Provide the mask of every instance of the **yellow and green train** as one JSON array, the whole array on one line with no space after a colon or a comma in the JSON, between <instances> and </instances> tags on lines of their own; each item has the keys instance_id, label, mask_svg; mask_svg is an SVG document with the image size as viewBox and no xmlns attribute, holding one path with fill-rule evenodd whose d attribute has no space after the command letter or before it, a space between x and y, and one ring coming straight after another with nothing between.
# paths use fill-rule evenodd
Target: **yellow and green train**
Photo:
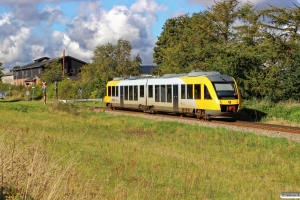
<instances>
[{"instance_id":1,"label":"yellow and green train","mask_svg":"<svg viewBox=\"0 0 300 200\"><path fill-rule=\"evenodd\" d=\"M220 118L235 117L241 106L241 99L235 79L231 76L223 75L218 72L205 72L198 70L193 70L192 72L185 74L167 74L161 77L129 77L128 79L118 78L108 82L106 86L106 94L104 100L107 106L113 109L137 109L142 111L151 113L160 112L170 112L180 114L194 115L198 118L210 119L211 118Z\"/></svg>"}]
</instances>

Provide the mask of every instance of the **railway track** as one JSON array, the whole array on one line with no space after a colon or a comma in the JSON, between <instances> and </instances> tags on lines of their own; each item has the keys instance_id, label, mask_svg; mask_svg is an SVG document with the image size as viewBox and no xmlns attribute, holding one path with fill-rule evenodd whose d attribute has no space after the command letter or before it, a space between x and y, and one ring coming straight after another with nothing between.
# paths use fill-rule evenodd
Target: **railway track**
<instances>
[{"instance_id":1,"label":"railway track","mask_svg":"<svg viewBox=\"0 0 300 200\"><path fill-rule=\"evenodd\" d=\"M245 128L250 130L253 129L258 129L267 131L282 132L294 134L300 134L300 127L295 127L278 125L261 123L257 122L236 121L222 120L218 119L209 121L206 121L200 120L194 117L188 116L182 116L184 115L178 116L174 115L174 113L156 113L155 116L158 117L162 117L171 119L182 120L187 120L197 122L201 122L218 125L230 126L241 127L245 129ZM139 111L131 110L111 110L110 108L100 107L93 107L94 112L112 112L121 114L140 115L144 115L151 116L151 114L145 113Z\"/></svg>"}]
</instances>

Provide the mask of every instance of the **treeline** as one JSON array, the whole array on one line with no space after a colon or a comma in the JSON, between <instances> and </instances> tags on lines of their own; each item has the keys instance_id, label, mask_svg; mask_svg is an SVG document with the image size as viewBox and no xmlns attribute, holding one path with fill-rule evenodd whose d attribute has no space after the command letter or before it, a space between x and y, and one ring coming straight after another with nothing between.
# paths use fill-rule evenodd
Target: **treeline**
<instances>
[{"instance_id":1,"label":"treeline","mask_svg":"<svg viewBox=\"0 0 300 200\"><path fill-rule=\"evenodd\" d=\"M257 10L250 1L242 3L237 0L224 0L215 3L214 5L201 12L190 15L186 14L173 18L167 19L164 25L163 30L156 43L153 56L156 66L152 71L152 75L162 75L168 73L186 73L196 69L207 71L215 71L235 77L238 83L243 99L267 99L275 102L289 99L299 101L300 97L300 37L299 33L300 23L300 7L296 6L292 7L280 8L271 6L263 10ZM97 46L94 51L92 62L83 67L80 76L80 81L72 82L64 77L58 78L61 74L61 64L56 62L46 67L42 80L52 84L55 80L59 80L58 98L70 99L80 97L76 88L81 87L83 98L103 98L105 91L105 84L115 77L134 76L140 74L142 61L139 55L131 55L132 46L129 41L119 39L115 45L110 43ZM50 98L55 95L54 91L55 85L48 85L51 89L49 92Z\"/></svg>"},{"instance_id":2,"label":"treeline","mask_svg":"<svg viewBox=\"0 0 300 200\"><path fill-rule=\"evenodd\" d=\"M97 46L94 51L94 55L92 58L92 62L82 67L79 75L80 79L79 81L74 81L67 79L67 73L63 78L61 71L61 67L62 63L58 60L57 60L46 65L41 79L43 82L47 82L47 96L51 99L55 98L57 91L59 99L88 98L102 98L105 94L105 87L106 83L116 77L135 76L141 74L141 68L142 60L139 55L131 55L132 46L128 40L119 39L116 44L109 43ZM53 83L58 82L57 86ZM42 93L38 96L41 98ZM82 89L79 92L78 88Z\"/></svg>"},{"instance_id":3,"label":"treeline","mask_svg":"<svg viewBox=\"0 0 300 200\"><path fill-rule=\"evenodd\" d=\"M267 9L258 11L250 1L243 4L236 0L226 0L218 2L202 12L195 13L190 16L188 14L173 18L168 19L163 26L163 30L156 43L153 56L154 62L158 64L152 72L156 74L175 73L184 73L189 72L194 69L198 69L206 71L218 71L236 78L243 98L256 98L260 99L265 98L275 101L290 99L299 100L300 94L300 82L299 78L300 74L300 46L299 42L300 10L298 6L283 8L279 8L271 6Z\"/></svg>"}]
</instances>

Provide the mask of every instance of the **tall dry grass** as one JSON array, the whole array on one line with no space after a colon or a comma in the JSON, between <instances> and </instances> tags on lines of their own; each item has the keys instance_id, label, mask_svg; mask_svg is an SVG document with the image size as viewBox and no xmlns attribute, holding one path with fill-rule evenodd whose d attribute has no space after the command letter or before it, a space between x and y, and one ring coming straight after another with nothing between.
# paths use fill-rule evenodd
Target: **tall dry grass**
<instances>
[{"instance_id":1,"label":"tall dry grass","mask_svg":"<svg viewBox=\"0 0 300 200\"><path fill-rule=\"evenodd\" d=\"M57 199L93 199L98 194L92 194L88 192L85 192L89 183L83 184L77 184L80 180L74 166L77 165L77 154L73 155L71 159L66 163L62 163L64 156L59 159L54 159L48 155L44 147L40 146L38 142L34 142L30 140L31 136L27 129L19 129L7 128L1 133L0 142L0 194L0 200L19 199L46 199L50 200Z\"/></svg>"}]
</instances>

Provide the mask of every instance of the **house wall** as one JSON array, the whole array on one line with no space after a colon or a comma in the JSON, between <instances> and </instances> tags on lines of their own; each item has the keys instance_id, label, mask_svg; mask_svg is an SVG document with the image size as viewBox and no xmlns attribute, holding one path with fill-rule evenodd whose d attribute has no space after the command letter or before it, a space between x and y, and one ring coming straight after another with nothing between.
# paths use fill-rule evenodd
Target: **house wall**
<instances>
[{"instance_id":1,"label":"house wall","mask_svg":"<svg viewBox=\"0 0 300 200\"><path fill-rule=\"evenodd\" d=\"M3 83L6 84L14 84L14 82L13 75L9 76L4 76L1 78Z\"/></svg>"}]
</instances>

